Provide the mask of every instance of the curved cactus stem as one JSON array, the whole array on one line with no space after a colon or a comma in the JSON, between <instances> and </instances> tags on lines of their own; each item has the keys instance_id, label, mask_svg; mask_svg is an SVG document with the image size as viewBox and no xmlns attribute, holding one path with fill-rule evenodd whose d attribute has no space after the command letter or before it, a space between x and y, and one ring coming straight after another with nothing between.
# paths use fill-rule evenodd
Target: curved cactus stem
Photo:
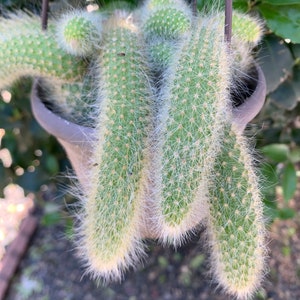
<instances>
[{"instance_id":1,"label":"curved cactus stem","mask_svg":"<svg viewBox=\"0 0 300 300\"><path fill-rule=\"evenodd\" d=\"M260 284L263 276L265 254L263 208L259 190L257 177L253 168L252 160L245 139L236 127L236 125L227 125L224 134L222 149L216 159L214 170L209 181L209 198L208 232L211 254L211 264L218 283L226 290L240 299L249 298Z\"/></svg>"},{"instance_id":2,"label":"curved cactus stem","mask_svg":"<svg viewBox=\"0 0 300 300\"><path fill-rule=\"evenodd\" d=\"M89 272L96 278L107 280L120 279L124 270L130 266L134 265L143 251L141 240L143 221L143 210L145 206L144 191L148 161L147 150L148 146L147 137L150 125L151 89L147 75L148 71L142 55L143 49L137 29L127 18L112 18L107 25L110 29L108 34L104 38L103 51L98 60L100 76L99 88L101 102L100 106L99 123L97 129L97 139L92 160L92 169L90 174L91 184L84 202L84 214L82 228L82 256L87 262Z\"/></svg>"},{"instance_id":3,"label":"curved cactus stem","mask_svg":"<svg viewBox=\"0 0 300 300\"><path fill-rule=\"evenodd\" d=\"M10 19L2 19L0 22L0 29L1 33L0 38L0 89L10 85L16 80L23 76L33 76L51 78L60 81L75 81L81 79L86 67L85 62L66 53L58 45L55 39L53 26L49 26L47 32L43 32L40 28L40 21L37 17L21 13L10 17Z\"/></svg>"},{"instance_id":4,"label":"curved cactus stem","mask_svg":"<svg viewBox=\"0 0 300 300\"><path fill-rule=\"evenodd\" d=\"M215 18L201 18L187 39L185 39L180 50L173 57L173 61L167 72L163 88L163 93L159 101L158 129L156 151L153 164L153 173L156 190L153 201L156 206L152 217L156 219L158 233L164 242L170 242L176 245L181 243L188 230L192 229L206 216L205 203L206 187L199 185L200 180L207 170L212 170L215 155L218 150L219 138L229 111L229 100L228 89L230 82L230 75L228 57L226 50L226 45L223 40L223 25Z\"/></svg>"}]
</instances>

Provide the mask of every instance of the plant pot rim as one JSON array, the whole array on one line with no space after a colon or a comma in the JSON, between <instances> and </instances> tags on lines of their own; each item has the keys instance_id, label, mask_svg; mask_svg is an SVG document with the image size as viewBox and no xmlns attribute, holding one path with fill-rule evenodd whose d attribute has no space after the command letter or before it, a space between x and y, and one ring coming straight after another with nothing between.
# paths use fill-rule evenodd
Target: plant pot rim
<instances>
[{"instance_id":1,"label":"plant pot rim","mask_svg":"<svg viewBox=\"0 0 300 300\"><path fill-rule=\"evenodd\" d=\"M255 88L252 94L244 100L242 104L232 109L233 115L233 122L236 126L237 129L241 132L243 132L249 122L254 119L256 115L260 112L264 104L266 96L266 82L265 77L262 70L259 65L255 62L254 66L257 72L257 78L253 78L256 82Z\"/></svg>"},{"instance_id":2,"label":"plant pot rim","mask_svg":"<svg viewBox=\"0 0 300 300\"><path fill-rule=\"evenodd\" d=\"M31 95L31 106L33 114L36 119L43 128L50 134L54 136L58 139L69 143L75 145L79 145L81 146L85 143L90 143L94 136L95 129L90 127L82 126L70 121L63 118L49 109L43 102L38 92L40 86L39 79L36 79L33 84Z\"/></svg>"},{"instance_id":3,"label":"plant pot rim","mask_svg":"<svg viewBox=\"0 0 300 300\"><path fill-rule=\"evenodd\" d=\"M31 105L34 116L41 126L49 133L59 139L74 145L81 145L85 143L89 143L95 139L95 129L90 127L82 126L67 120L47 108L38 94L39 85L39 81L37 78L33 84L31 96ZM259 65L255 64L255 67L257 71L256 87L252 95L245 99L242 104L232 109L233 115L233 123L236 124L240 131L243 131L248 123L258 114L262 107L263 107L266 95L266 83L264 75Z\"/></svg>"},{"instance_id":4,"label":"plant pot rim","mask_svg":"<svg viewBox=\"0 0 300 300\"><path fill-rule=\"evenodd\" d=\"M77 176L82 185L87 187L90 179L86 178L87 172L83 171L89 169L88 165L92 156L92 144L96 139L95 128L86 127L66 120L53 112L48 108L46 106L40 98L39 91L39 79L34 81L31 96L31 104L33 113L36 119L43 128L50 134L55 136L65 149ZM259 112L263 106L266 94L266 83L264 75L260 67L255 63L255 67L257 71L256 86L254 91L240 106L233 108L232 113L233 117L232 122L240 132L243 132L246 126Z\"/></svg>"}]
</instances>

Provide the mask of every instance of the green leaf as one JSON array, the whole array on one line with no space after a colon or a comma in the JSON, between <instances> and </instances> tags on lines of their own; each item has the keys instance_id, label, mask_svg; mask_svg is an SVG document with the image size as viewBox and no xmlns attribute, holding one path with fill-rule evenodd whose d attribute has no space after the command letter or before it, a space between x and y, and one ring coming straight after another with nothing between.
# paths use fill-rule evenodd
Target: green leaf
<instances>
[{"instance_id":1,"label":"green leaf","mask_svg":"<svg viewBox=\"0 0 300 300\"><path fill-rule=\"evenodd\" d=\"M293 75L292 82L293 88L297 98L297 101L300 101L300 65L296 65L293 70ZM300 56L299 57L300 59Z\"/></svg>"},{"instance_id":2,"label":"green leaf","mask_svg":"<svg viewBox=\"0 0 300 300\"><path fill-rule=\"evenodd\" d=\"M300 128L293 128L291 132L291 135L293 140L296 144L300 145Z\"/></svg>"},{"instance_id":3,"label":"green leaf","mask_svg":"<svg viewBox=\"0 0 300 300\"><path fill-rule=\"evenodd\" d=\"M286 80L273 92L269 94L269 97L271 101L279 107L286 110L290 110L294 109L297 105L297 96L293 87L292 81L290 80Z\"/></svg>"},{"instance_id":4,"label":"green leaf","mask_svg":"<svg viewBox=\"0 0 300 300\"><path fill-rule=\"evenodd\" d=\"M287 257L291 255L291 247L287 246L283 246L282 248L282 252L283 256L286 256Z\"/></svg>"},{"instance_id":5,"label":"green leaf","mask_svg":"<svg viewBox=\"0 0 300 300\"><path fill-rule=\"evenodd\" d=\"M271 198L263 198L264 208L264 215L266 218L267 223L270 224L277 218L279 217L279 212L277 208L276 201L273 199L276 199L275 195Z\"/></svg>"},{"instance_id":6,"label":"green leaf","mask_svg":"<svg viewBox=\"0 0 300 300\"><path fill-rule=\"evenodd\" d=\"M291 44L292 53L293 53L295 60L296 58L300 59L300 44Z\"/></svg>"},{"instance_id":7,"label":"green leaf","mask_svg":"<svg viewBox=\"0 0 300 300\"><path fill-rule=\"evenodd\" d=\"M44 208L44 213L45 213L42 218L42 224L46 226L48 226L59 223L61 221L62 217L60 209L60 206L52 203L47 203Z\"/></svg>"},{"instance_id":8,"label":"green leaf","mask_svg":"<svg viewBox=\"0 0 300 300\"><path fill-rule=\"evenodd\" d=\"M278 5L262 4L258 6L260 12L266 20L267 25L276 35L280 36L285 39L290 39L294 43L300 43L300 17L299 19L300 11L300 5L298 1L298 5Z\"/></svg>"},{"instance_id":9,"label":"green leaf","mask_svg":"<svg viewBox=\"0 0 300 300\"><path fill-rule=\"evenodd\" d=\"M271 145L264 146L261 150L262 154L263 154L268 158L277 163L281 162L285 162L288 158L289 152L289 148L287 145L283 144L269 144Z\"/></svg>"},{"instance_id":10,"label":"green leaf","mask_svg":"<svg viewBox=\"0 0 300 300\"><path fill-rule=\"evenodd\" d=\"M289 159L292 163L296 163L300 162L300 147L297 147L293 149L290 152Z\"/></svg>"},{"instance_id":11,"label":"green leaf","mask_svg":"<svg viewBox=\"0 0 300 300\"><path fill-rule=\"evenodd\" d=\"M41 223L46 226L50 226L58 223L61 221L61 214L58 212L52 212L54 213L49 213L45 214L42 218Z\"/></svg>"},{"instance_id":12,"label":"green leaf","mask_svg":"<svg viewBox=\"0 0 300 300\"><path fill-rule=\"evenodd\" d=\"M283 195L285 201L288 201L293 197L296 190L297 184L297 177L295 168L293 164L292 163L288 163L285 167L284 169L282 181Z\"/></svg>"},{"instance_id":13,"label":"green leaf","mask_svg":"<svg viewBox=\"0 0 300 300\"><path fill-rule=\"evenodd\" d=\"M262 44L257 60L258 60L266 78L267 86L267 94L273 91L292 73L292 69L294 62L291 52L284 42L280 39L272 35L265 38Z\"/></svg>"},{"instance_id":14,"label":"green leaf","mask_svg":"<svg viewBox=\"0 0 300 300\"><path fill-rule=\"evenodd\" d=\"M248 0L233 0L233 8L243 12L247 12L249 9L249 7Z\"/></svg>"},{"instance_id":15,"label":"green leaf","mask_svg":"<svg viewBox=\"0 0 300 300\"><path fill-rule=\"evenodd\" d=\"M262 3L266 4L277 5L281 5L285 6L288 5L299 4L299 0L262 0Z\"/></svg>"},{"instance_id":16,"label":"green leaf","mask_svg":"<svg viewBox=\"0 0 300 300\"><path fill-rule=\"evenodd\" d=\"M59 165L57 159L54 155L48 155L46 158L46 169L49 173L49 174L53 175L51 174L57 174L59 171Z\"/></svg>"},{"instance_id":17,"label":"green leaf","mask_svg":"<svg viewBox=\"0 0 300 300\"><path fill-rule=\"evenodd\" d=\"M294 217L296 213L294 209L288 208L283 208L278 211L278 217L283 220L285 220L290 219Z\"/></svg>"},{"instance_id":18,"label":"green leaf","mask_svg":"<svg viewBox=\"0 0 300 300\"><path fill-rule=\"evenodd\" d=\"M269 95L270 98L273 103L279 107L287 110L291 110L295 108L300 100L300 66L296 65L293 69L291 76L290 76L273 92Z\"/></svg>"},{"instance_id":19,"label":"green leaf","mask_svg":"<svg viewBox=\"0 0 300 300\"><path fill-rule=\"evenodd\" d=\"M276 166L267 163L263 163L260 168L261 180L261 181L265 183L262 185L261 190L262 194L266 197L271 196L272 198L275 194L275 188L278 184L279 180L276 170Z\"/></svg>"}]
</instances>

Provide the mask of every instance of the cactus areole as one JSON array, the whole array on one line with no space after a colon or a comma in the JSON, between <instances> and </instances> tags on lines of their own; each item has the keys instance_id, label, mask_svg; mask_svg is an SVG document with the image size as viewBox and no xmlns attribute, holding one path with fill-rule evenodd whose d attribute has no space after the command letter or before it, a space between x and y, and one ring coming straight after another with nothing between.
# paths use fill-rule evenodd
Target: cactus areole
<instances>
[{"instance_id":1,"label":"cactus areole","mask_svg":"<svg viewBox=\"0 0 300 300\"><path fill-rule=\"evenodd\" d=\"M180 246L201 223L207 225L207 241L211 256L211 265L215 280L225 291L239 299L249 298L259 286L264 273L265 245L264 237L265 233L259 184L252 160L250 147L243 132L248 122L254 118L264 103L266 87L263 73L250 54L262 37L262 25L258 19L236 12L232 16L232 36L230 48L224 38L224 12L217 9L209 14L199 11L196 16L184 0L148 0L134 11L105 9L89 12L76 9L60 16L55 20L50 19L46 31L40 30L38 17L20 12L0 21L0 89L7 88L22 76L35 77L31 99L33 113L39 123L63 145L77 175L78 183L72 189L79 197L79 220L74 238L87 271L93 278L105 281L120 280L128 268L136 266L145 255L145 238L153 238L164 244Z\"/></svg>"}]
</instances>

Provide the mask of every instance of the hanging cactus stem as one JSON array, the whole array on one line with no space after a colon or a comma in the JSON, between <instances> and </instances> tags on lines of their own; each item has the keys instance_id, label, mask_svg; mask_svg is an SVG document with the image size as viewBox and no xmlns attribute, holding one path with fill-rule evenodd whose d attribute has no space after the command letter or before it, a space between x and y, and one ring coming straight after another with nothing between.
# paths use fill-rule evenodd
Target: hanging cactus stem
<instances>
[{"instance_id":1,"label":"hanging cactus stem","mask_svg":"<svg viewBox=\"0 0 300 300\"><path fill-rule=\"evenodd\" d=\"M143 191L146 178L147 158L147 134L150 122L150 101L151 89L147 75L147 68L141 55L142 46L139 40L139 35L134 25L128 23L124 20L116 20L114 16L108 26L112 26L105 40L101 56L99 57L100 87L101 108L98 127L99 135L92 164L95 166L91 173L92 182L85 206L85 215L82 228L83 232L82 242L84 246L84 259L88 258L89 269L95 277L100 277L110 279L120 278L125 268L136 263L137 255L143 253L140 240L141 232L140 233L142 210L144 206Z\"/></svg>"},{"instance_id":2,"label":"hanging cactus stem","mask_svg":"<svg viewBox=\"0 0 300 300\"><path fill-rule=\"evenodd\" d=\"M38 77L40 88L33 93L33 110L39 121L49 133L54 134L65 149L77 174L78 184L73 189L80 201L75 239L88 273L96 280L109 281L121 280L126 270L137 265L145 255L145 238L153 238L164 244L179 246L204 223L207 227L207 240L211 253L211 264L215 279L229 294L239 299L248 299L260 285L264 271L265 248L263 215L258 181L246 139L241 132L250 118L245 117L245 111L249 112L245 103L238 107L240 100L253 98L257 94L265 94L265 84L249 98L250 88L241 96L245 80L256 76L260 82L263 76L250 54L262 38L262 23L258 19L228 9L224 37L225 14L217 9L213 12L197 11L194 0L193 7L183 0L146 0L136 11L126 4L108 5L92 12L75 9L47 22L47 1L43 1L42 30L38 17L23 12L0 19L0 89L8 87L23 76ZM48 105L38 100L42 96Z\"/></svg>"},{"instance_id":3,"label":"hanging cactus stem","mask_svg":"<svg viewBox=\"0 0 300 300\"><path fill-rule=\"evenodd\" d=\"M255 173L245 138L233 126L227 125L224 134L222 149L216 160L215 166L209 189L209 210L208 225L209 237L211 248L211 264L218 282L228 291L239 299L250 297L260 284L263 276L265 252L264 239L264 228L262 203L259 192L257 175Z\"/></svg>"},{"instance_id":4,"label":"hanging cactus stem","mask_svg":"<svg viewBox=\"0 0 300 300\"><path fill-rule=\"evenodd\" d=\"M158 223L163 225L160 229L163 233L162 239L179 245L187 231L195 227L206 214L203 204L203 199L205 191L199 184L202 174L213 167L214 155L218 151L219 135L222 131L222 122L226 119L229 108L229 99L226 90L230 84L229 69L229 64L227 60L226 46L220 33L223 29L217 18L212 20L206 19L200 20L188 39L184 41L182 47L174 57L177 63L171 63L172 68L167 71L170 76L165 82L165 88L163 85L163 94L159 103L162 103L159 114L159 119L161 131L158 140L157 152L155 164L162 167L154 172L156 176L155 181L161 189L157 191L158 200L156 200L160 217Z\"/></svg>"}]
</instances>

